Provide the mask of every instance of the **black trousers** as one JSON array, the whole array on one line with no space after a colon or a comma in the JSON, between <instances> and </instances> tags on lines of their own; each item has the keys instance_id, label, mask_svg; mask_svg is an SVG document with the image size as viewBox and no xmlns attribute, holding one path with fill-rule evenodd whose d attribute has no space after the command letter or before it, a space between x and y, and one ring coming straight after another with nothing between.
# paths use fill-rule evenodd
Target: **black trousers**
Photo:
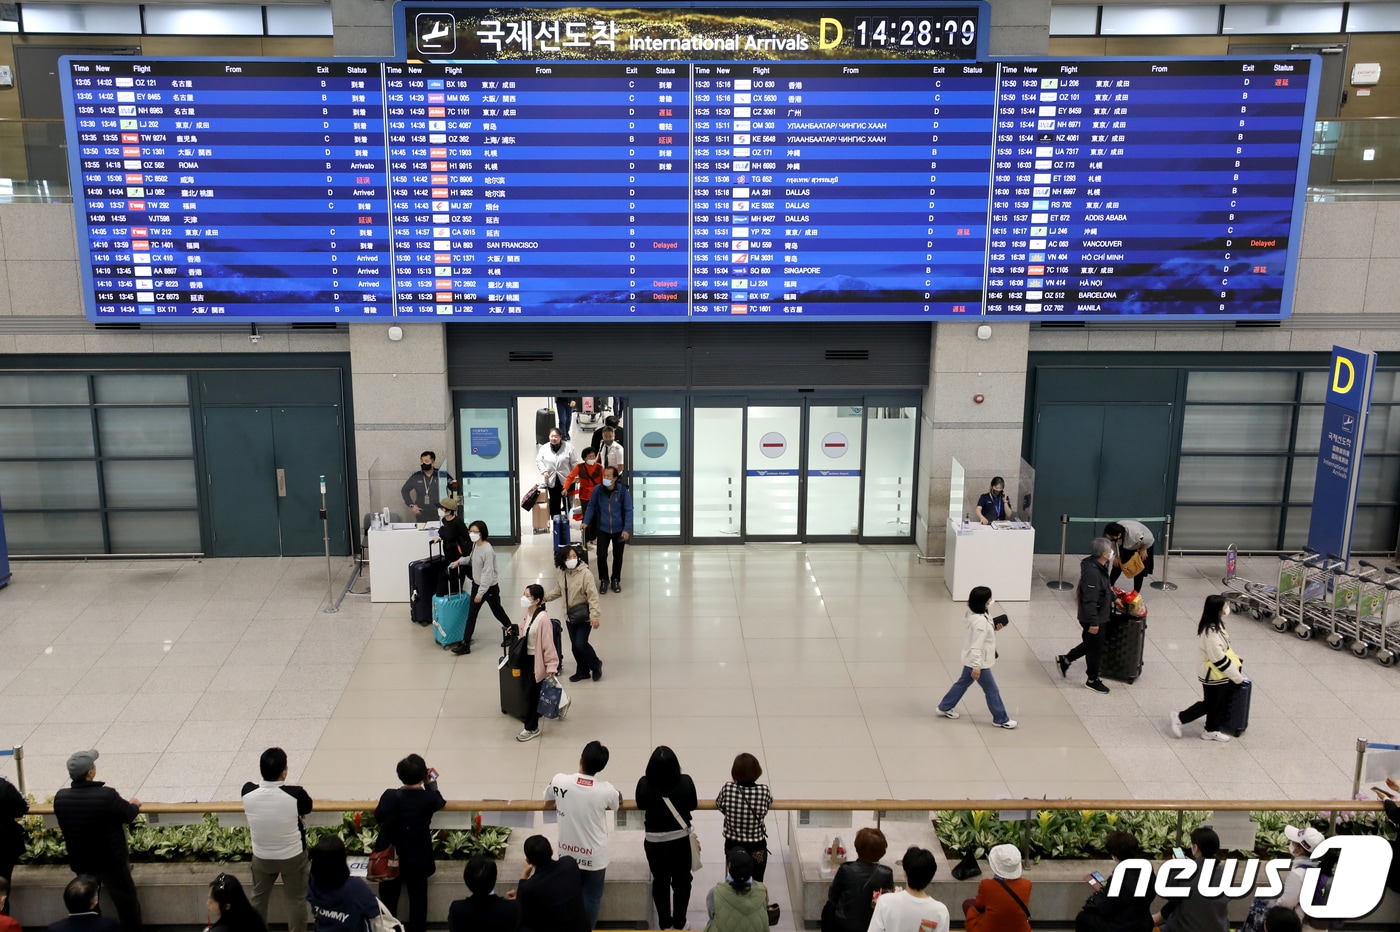
<instances>
[{"instance_id":1,"label":"black trousers","mask_svg":"<svg viewBox=\"0 0 1400 932\"><path fill-rule=\"evenodd\" d=\"M1225 707L1227 695L1226 680L1219 684L1211 685L1202 684L1203 698L1178 714L1179 720L1184 724L1205 716L1204 728L1208 731L1219 731L1220 716Z\"/></svg>"},{"instance_id":2,"label":"black trousers","mask_svg":"<svg viewBox=\"0 0 1400 932\"><path fill-rule=\"evenodd\" d=\"M526 704L526 711L523 720L524 729L528 731L538 730L540 717L538 709L543 683L535 679L534 656L527 654L524 666L521 671L522 676L525 680Z\"/></svg>"},{"instance_id":3,"label":"black trousers","mask_svg":"<svg viewBox=\"0 0 1400 932\"><path fill-rule=\"evenodd\" d=\"M595 650L591 646L588 639L592 629L590 621L579 622L567 621L566 626L570 641L572 652L577 665L577 673L586 673L590 674L601 671L601 662Z\"/></svg>"},{"instance_id":4,"label":"black trousers","mask_svg":"<svg viewBox=\"0 0 1400 932\"><path fill-rule=\"evenodd\" d=\"M1090 634L1089 628L1081 625L1081 642L1064 656L1072 663L1082 657L1086 660L1088 681L1095 681L1099 679L1104 633L1104 626L1098 626L1098 633Z\"/></svg>"},{"instance_id":5,"label":"black trousers","mask_svg":"<svg viewBox=\"0 0 1400 932\"><path fill-rule=\"evenodd\" d=\"M547 489L550 515L553 516L564 513L566 504L566 499L565 490L562 483L562 477L560 477L560 481L558 485L553 484L547 485Z\"/></svg>"},{"instance_id":6,"label":"black trousers","mask_svg":"<svg viewBox=\"0 0 1400 932\"><path fill-rule=\"evenodd\" d=\"M621 533L605 533L599 532L596 541L598 562L597 569L600 581L605 582L610 579L616 581L620 580L626 543L622 538ZM608 561L610 548L612 548L613 556L612 568L610 574Z\"/></svg>"},{"instance_id":7,"label":"black trousers","mask_svg":"<svg viewBox=\"0 0 1400 932\"><path fill-rule=\"evenodd\" d=\"M121 863L102 870L84 871L75 871L75 873L91 873L98 878L103 890L107 892L116 908L121 926L123 932L141 932L143 926L141 908L131 873L129 863Z\"/></svg>"},{"instance_id":8,"label":"black trousers","mask_svg":"<svg viewBox=\"0 0 1400 932\"><path fill-rule=\"evenodd\" d=\"M472 601L469 608L463 640L469 644L472 639L480 611L483 605L489 606L494 616L503 628L511 625L512 621L502 607L500 596L500 589L498 585L493 585L485 589L484 594L479 586L473 583L472 588ZM482 594L482 600L477 603L476 598L478 594Z\"/></svg>"},{"instance_id":9,"label":"black trousers","mask_svg":"<svg viewBox=\"0 0 1400 932\"><path fill-rule=\"evenodd\" d=\"M754 872L753 877L755 881L761 882L767 866L768 852L766 841L753 843L736 841L726 838L724 842L727 861L730 850L739 849L748 853L753 860Z\"/></svg>"},{"instance_id":10,"label":"black trousers","mask_svg":"<svg viewBox=\"0 0 1400 932\"><path fill-rule=\"evenodd\" d=\"M399 878L391 881L380 881L378 895L392 914L404 923L406 932L425 932L427 927L428 875L402 870ZM398 909L401 890L407 892L408 900L407 920L403 918Z\"/></svg>"},{"instance_id":11,"label":"black trousers","mask_svg":"<svg viewBox=\"0 0 1400 932\"><path fill-rule=\"evenodd\" d=\"M692 886L691 859L689 839L683 838L678 840L663 842L644 841L644 851L653 877L652 894L658 917L658 929L684 928Z\"/></svg>"},{"instance_id":12,"label":"black trousers","mask_svg":"<svg viewBox=\"0 0 1400 932\"><path fill-rule=\"evenodd\" d=\"M1144 568L1142 573L1132 578L1133 584L1133 591L1140 592L1145 577L1153 574L1155 569L1155 559L1154 547L1149 547L1144 558ZM1115 565L1110 573L1110 585L1115 585L1123 573L1121 565Z\"/></svg>"}]
</instances>

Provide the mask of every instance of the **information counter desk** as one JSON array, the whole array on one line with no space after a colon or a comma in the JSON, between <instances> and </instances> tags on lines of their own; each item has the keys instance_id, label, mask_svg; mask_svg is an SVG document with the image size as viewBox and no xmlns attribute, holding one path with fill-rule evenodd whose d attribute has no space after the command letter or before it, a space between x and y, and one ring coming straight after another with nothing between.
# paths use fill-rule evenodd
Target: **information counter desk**
<instances>
[{"instance_id":1,"label":"information counter desk","mask_svg":"<svg viewBox=\"0 0 1400 932\"><path fill-rule=\"evenodd\" d=\"M1030 527L993 527L977 523L965 524L950 519L946 524L945 583L954 601L965 601L971 589L977 586L989 586L995 599L1002 602L1029 601L1032 581L1035 531Z\"/></svg>"},{"instance_id":2,"label":"information counter desk","mask_svg":"<svg viewBox=\"0 0 1400 932\"><path fill-rule=\"evenodd\" d=\"M372 602L409 602L408 564L414 561L425 559L429 556L429 541L438 534L438 527L420 528L413 524L397 524L382 528L371 528L368 533L370 570L370 597Z\"/></svg>"}]
</instances>

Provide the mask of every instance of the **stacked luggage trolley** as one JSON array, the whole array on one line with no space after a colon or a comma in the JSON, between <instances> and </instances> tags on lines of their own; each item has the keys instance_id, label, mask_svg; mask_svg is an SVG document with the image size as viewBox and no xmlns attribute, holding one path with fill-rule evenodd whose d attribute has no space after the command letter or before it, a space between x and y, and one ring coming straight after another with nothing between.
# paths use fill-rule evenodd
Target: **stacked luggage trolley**
<instances>
[{"instance_id":1,"label":"stacked luggage trolley","mask_svg":"<svg viewBox=\"0 0 1400 932\"><path fill-rule=\"evenodd\" d=\"M1271 623L1279 632L1291 632L1302 640L1317 638L1335 650L1349 649L1359 658L1371 657L1384 666L1393 666L1400 657L1400 587L1400 570L1392 566L1379 566L1365 560L1349 561L1307 549L1299 553L1280 556L1278 575L1273 585L1244 579L1234 574L1236 549L1232 545L1227 562L1227 574L1222 580L1232 611Z\"/></svg>"}]
</instances>

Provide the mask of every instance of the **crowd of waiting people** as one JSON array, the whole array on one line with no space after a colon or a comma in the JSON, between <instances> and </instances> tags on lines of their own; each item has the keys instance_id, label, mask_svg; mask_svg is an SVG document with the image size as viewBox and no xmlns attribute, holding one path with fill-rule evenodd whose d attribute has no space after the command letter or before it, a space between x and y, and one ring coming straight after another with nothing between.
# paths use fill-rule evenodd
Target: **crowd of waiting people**
<instances>
[{"instance_id":1,"label":"crowd of waiting people","mask_svg":"<svg viewBox=\"0 0 1400 932\"><path fill-rule=\"evenodd\" d=\"M208 885L207 918L210 932L266 932L270 899L279 884L288 932L411 932L426 932L429 878L435 873L432 818L447 805L437 786L437 774L419 754L408 754L395 767L399 786L384 790L373 813L380 829L373 850L388 852L397 869L373 891L365 879L351 874L346 846L338 835L324 835L308 848L304 821L314 802L303 788L289 784L287 754L274 746L260 755L260 781L245 783L241 795L252 842L251 894L233 874L221 872ZM452 902L447 917L449 932L590 932L597 925L609 860L609 816L623 804L623 793L600 775L609 762L608 748L594 740L582 749L577 772L556 774L544 791L545 807L560 817L557 842L536 833L523 841L525 867L514 889L497 896L497 862L487 855L472 856L462 871L469 897ZM142 805L96 779L98 751L85 749L67 759L71 785L58 791L53 804L75 877L62 894L68 916L48 924L52 932L141 932L141 905L132 877L125 827L135 821ZM897 888L893 870L882 863L889 844L879 828L862 828L854 837L856 860L839 865L821 915L821 932L942 932L950 927L949 908L928 893L938 867L932 851L910 846L898 863L904 875L904 889ZM768 856L765 822L773 800L755 756L741 752L715 801L722 818L726 877L705 896L708 932L763 932L778 912L763 882ZM669 746L655 748L635 789L636 806L644 812L644 847L660 929L687 929L693 874L693 813L698 807L698 791ZM1228 899L1203 894L1198 886L1153 914L1154 890L1128 885L1110 897L1100 879L1074 922L1078 932L1229 932ZM1018 848L1003 843L986 854L990 874L959 910L969 932L1030 932L1032 892ZM1330 879L1337 860L1312 858L1325 836L1310 826L1285 828L1293 860L1280 897L1255 901L1241 932L1300 932L1304 878L1311 868ZM25 846L17 820L29 805L10 783L0 779L0 932L22 932L7 910L12 870ZM1192 831L1190 857L1222 871L1219 836L1208 826ZM1114 862L1145 858L1135 835L1115 830L1103 842ZM98 896L105 888L117 909L117 918L102 916ZM1400 827L1400 805L1386 797L1385 814ZM1392 865L1390 887L1396 888L1399 856Z\"/></svg>"}]
</instances>

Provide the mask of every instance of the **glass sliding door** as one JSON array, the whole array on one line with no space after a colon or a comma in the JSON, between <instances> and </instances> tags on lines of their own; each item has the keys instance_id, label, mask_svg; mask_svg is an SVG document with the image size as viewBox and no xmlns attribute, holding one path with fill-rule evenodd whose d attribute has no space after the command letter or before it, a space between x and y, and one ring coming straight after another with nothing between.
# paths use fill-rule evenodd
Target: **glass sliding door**
<instances>
[{"instance_id":1,"label":"glass sliding door","mask_svg":"<svg viewBox=\"0 0 1400 932\"><path fill-rule=\"evenodd\" d=\"M861 534L864 539L908 538L912 531L916 501L915 490L916 434L919 421L917 407L871 405L866 407L865 429L864 503Z\"/></svg>"},{"instance_id":2,"label":"glass sliding door","mask_svg":"<svg viewBox=\"0 0 1400 932\"><path fill-rule=\"evenodd\" d=\"M742 533L744 457L744 407L696 407L694 411L693 476L691 537L696 538L720 538L739 539Z\"/></svg>"},{"instance_id":3,"label":"glass sliding door","mask_svg":"<svg viewBox=\"0 0 1400 932\"><path fill-rule=\"evenodd\" d=\"M511 425L513 418L512 405L487 407L462 407L458 409L460 452L458 460L460 489L466 520L482 520L490 530L492 537L503 541L515 536L514 520L516 515L511 465L513 445Z\"/></svg>"},{"instance_id":4,"label":"glass sliding door","mask_svg":"<svg viewBox=\"0 0 1400 932\"><path fill-rule=\"evenodd\" d=\"M630 406L626 412L626 434L629 445L627 471L634 502L633 535L640 538L675 538L681 535L681 471L682 453L681 406Z\"/></svg>"},{"instance_id":5,"label":"glass sliding door","mask_svg":"<svg viewBox=\"0 0 1400 932\"><path fill-rule=\"evenodd\" d=\"M745 536L750 537L778 537L796 539L800 533L799 518L802 449L801 445L803 409L801 405L781 406L750 405L747 409L746 463L745 482Z\"/></svg>"},{"instance_id":6,"label":"glass sliding door","mask_svg":"<svg viewBox=\"0 0 1400 932\"><path fill-rule=\"evenodd\" d=\"M861 526L861 468L863 437L863 408L859 405L810 405L807 409L807 473L805 509L806 520L805 537L842 537L854 539L859 535Z\"/></svg>"}]
</instances>

